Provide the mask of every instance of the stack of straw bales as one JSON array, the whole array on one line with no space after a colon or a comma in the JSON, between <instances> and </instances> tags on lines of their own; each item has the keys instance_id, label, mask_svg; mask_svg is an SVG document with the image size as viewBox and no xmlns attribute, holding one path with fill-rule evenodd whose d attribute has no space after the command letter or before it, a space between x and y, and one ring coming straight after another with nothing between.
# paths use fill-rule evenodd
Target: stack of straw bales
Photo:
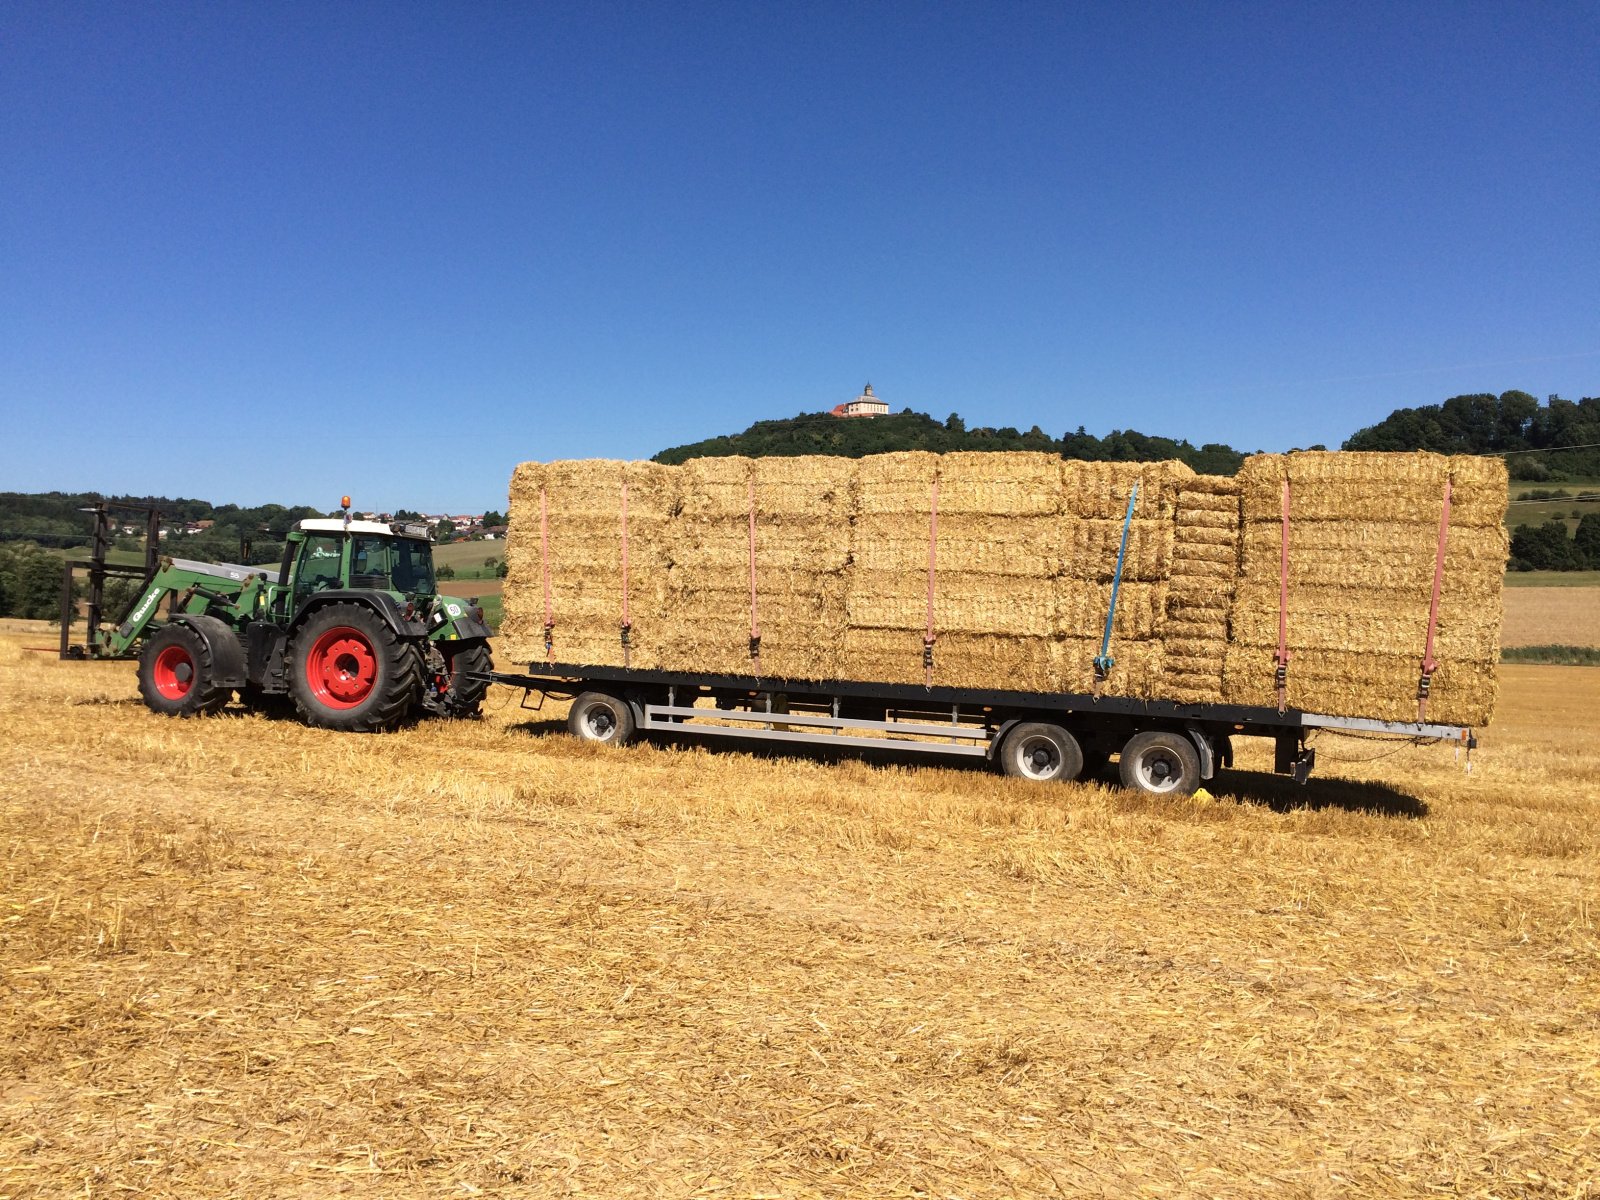
<instances>
[{"instance_id":1,"label":"stack of straw bales","mask_svg":"<svg viewBox=\"0 0 1600 1200\"><path fill-rule=\"evenodd\" d=\"M989 454L905 452L863 458L857 473L852 558L841 660L852 677L895 682L924 682L923 647L928 628L930 548L933 552L934 682L1049 691L1055 689L1056 581L1063 558L1059 457L1038 453ZM938 485L937 536L933 527L934 484Z\"/></svg>"},{"instance_id":2,"label":"stack of straw bales","mask_svg":"<svg viewBox=\"0 0 1600 1200\"><path fill-rule=\"evenodd\" d=\"M1105 694L1151 698L1163 695L1163 647L1161 643L1174 545L1172 519L1178 486L1194 473L1180 462L1124 463L1066 461L1061 463L1062 518L1070 548L1058 585L1059 642L1057 649L1057 691L1088 692L1094 685L1094 660L1101 650L1130 495L1137 484L1109 650L1114 666L1103 688Z\"/></svg>"},{"instance_id":3,"label":"stack of straw bales","mask_svg":"<svg viewBox=\"0 0 1600 1200\"><path fill-rule=\"evenodd\" d=\"M1197 476L1179 482L1176 495L1172 562L1168 590L1168 617L1162 636L1169 698L1192 703L1218 702L1222 697L1222 678L1234 592L1239 570L1240 502L1238 481L1231 477Z\"/></svg>"},{"instance_id":4,"label":"stack of straw bales","mask_svg":"<svg viewBox=\"0 0 1600 1200\"><path fill-rule=\"evenodd\" d=\"M1290 502L1287 625L1289 705L1310 710L1393 720L1417 719L1416 687L1425 646L1446 481L1453 487L1435 655L1441 665L1433 677L1428 718L1470 725L1486 722L1493 708L1507 539L1504 523L1506 472L1500 459L1414 454L1328 452L1252 456L1238 474L1242 503L1242 550L1223 679L1225 699L1240 704L1274 704L1273 661L1278 642L1283 484L1289 484Z\"/></svg>"},{"instance_id":5,"label":"stack of straw bales","mask_svg":"<svg viewBox=\"0 0 1600 1200\"><path fill-rule=\"evenodd\" d=\"M1281 488L1290 482L1289 704L1340 715L1414 719L1444 484L1454 489L1429 718L1466 724L1485 721L1493 705L1504 550L1505 472L1499 461L1424 455L1305 454L1253 456L1236 479L1198 476L1181 463L1082 463L1039 454L909 452L864 458L698 459L682 467L606 462L523 464L513 476L502 660L541 661L546 577L555 615L555 662L622 665L621 485L627 482L632 666L795 679L922 683L933 550L934 684L1077 694L1091 690L1130 491L1138 485L1113 628L1107 695L1255 705L1275 705ZM749 650L753 615L761 633L759 672Z\"/></svg>"},{"instance_id":6,"label":"stack of straw bales","mask_svg":"<svg viewBox=\"0 0 1600 1200\"><path fill-rule=\"evenodd\" d=\"M622 504L624 484L627 490L626 608L632 624L628 665L640 669L662 665L667 625L669 530L679 505L675 470L654 463L587 460L520 464L511 476L505 613L500 635L514 660L544 661L545 583L548 579L554 623L553 660L612 666L625 665L621 633L625 605ZM547 541L548 561L540 552ZM541 496L544 515L541 533Z\"/></svg>"},{"instance_id":7,"label":"stack of straw bales","mask_svg":"<svg viewBox=\"0 0 1600 1200\"><path fill-rule=\"evenodd\" d=\"M756 459L737 457L703 458L677 468L680 505L667 538L667 606L663 616L663 661L673 668L716 673L755 674L758 666L751 653L751 629L759 630L760 674L780 677L831 678L838 674L838 643L844 627L845 574L850 560L850 523L854 462L832 456ZM756 599L752 622L752 512Z\"/></svg>"}]
</instances>

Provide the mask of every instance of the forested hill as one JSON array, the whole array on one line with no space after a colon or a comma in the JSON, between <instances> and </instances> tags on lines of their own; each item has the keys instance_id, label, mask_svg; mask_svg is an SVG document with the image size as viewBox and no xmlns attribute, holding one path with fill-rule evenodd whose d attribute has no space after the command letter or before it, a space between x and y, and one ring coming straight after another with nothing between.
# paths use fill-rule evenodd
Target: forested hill
<instances>
[{"instance_id":1,"label":"forested hill","mask_svg":"<svg viewBox=\"0 0 1600 1200\"><path fill-rule=\"evenodd\" d=\"M758 422L740 434L725 435L660 451L653 461L678 465L693 458L744 455L752 457L821 454L856 457L893 451L1030 450L1058 453L1067 458L1098 461L1152 461L1180 459L1202 474L1234 474L1245 456L1229 446L1213 443L1196 447L1188 441L1149 436L1133 431L1114 431L1103 439L1087 433L1083 427L1056 439L1036 426L1024 433L1009 427L969 427L955 413L942 422L910 409L877 418L840 418L827 413L804 414L792 418Z\"/></svg>"},{"instance_id":2,"label":"forested hill","mask_svg":"<svg viewBox=\"0 0 1600 1200\"><path fill-rule=\"evenodd\" d=\"M1513 479L1538 480L1600 477L1600 397L1573 401L1554 397L1544 406L1533 396L1523 391L1508 391L1498 396L1490 394L1461 395L1436 405L1398 409L1378 424L1358 431L1344 443L1343 449L1388 451L1425 450L1456 454L1509 454L1508 463ZM1590 447L1563 451L1559 447ZM1536 449L1538 454L1517 454Z\"/></svg>"}]
</instances>

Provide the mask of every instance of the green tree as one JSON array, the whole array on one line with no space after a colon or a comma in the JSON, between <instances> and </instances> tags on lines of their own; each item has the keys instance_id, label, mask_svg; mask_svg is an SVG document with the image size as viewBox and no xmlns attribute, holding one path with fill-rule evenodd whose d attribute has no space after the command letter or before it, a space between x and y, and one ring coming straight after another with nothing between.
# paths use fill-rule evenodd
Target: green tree
<instances>
[{"instance_id":1,"label":"green tree","mask_svg":"<svg viewBox=\"0 0 1600 1200\"><path fill-rule=\"evenodd\" d=\"M1547 570L1560 571L1578 569L1581 565L1564 522L1556 520L1537 526L1522 526L1514 531L1511 541L1511 566L1518 570Z\"/></svg>"},{"instance_id":2,"label":"green tree","mask_svg":"<svg viewBox=\"0 0 1600 1200\"><path fill-rule=\"evenodd\" d=\"M507 524L506 518L504 514L495 510L487 510L482 517L482 525L486 528L502 526Z\"/></svg>"},{"instance_id":3,"label":"green tree","mask_svg":"<svg viewBox=\"0 0 1600 1200\"><path fill-rule=\"evenodd\" d=\"M1574 535L1573 550L1581 568L1600 571L1600 512L1591 512L1585 514L1580 520Z\"/></svg>"}]
</instances>

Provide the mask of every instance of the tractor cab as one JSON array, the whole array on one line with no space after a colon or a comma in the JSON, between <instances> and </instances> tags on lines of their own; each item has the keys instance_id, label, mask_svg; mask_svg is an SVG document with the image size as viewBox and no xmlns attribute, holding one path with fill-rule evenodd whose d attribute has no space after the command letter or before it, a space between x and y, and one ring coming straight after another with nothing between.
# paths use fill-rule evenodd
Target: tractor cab
<instances>
[{"instance_id":1,"label":"tractor cab","mask_svg":"<svg viewBox=\"0 0 1600 1200\"><path fill-rule=\"evenodd\" d=\"M352 589L385 592L418 604L436 595L431 543L424 528L399 524L391 525L365 520L320 519L303 521L288 537L281 582L288 596L288 611L297 611L309 600L323 591Z\"/></svg>"}]
</instances>

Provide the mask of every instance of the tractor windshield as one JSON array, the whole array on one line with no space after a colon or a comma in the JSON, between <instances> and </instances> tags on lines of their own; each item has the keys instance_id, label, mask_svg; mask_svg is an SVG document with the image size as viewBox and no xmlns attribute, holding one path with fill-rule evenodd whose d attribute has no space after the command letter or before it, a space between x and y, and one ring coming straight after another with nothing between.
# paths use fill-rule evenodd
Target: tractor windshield
<instances>
[{"instance_id":1,"label":"tractor windshield","mask_svg":"<svg viewBox=\"0 0 1600 1200\"><path fill-rule=\"evenodd\" d=\"M435 585L430 544L421 539L358 535L353 539L351 567L351 587L394 591L406 594L434 595Z\"/></svg>"}]
</instances>

